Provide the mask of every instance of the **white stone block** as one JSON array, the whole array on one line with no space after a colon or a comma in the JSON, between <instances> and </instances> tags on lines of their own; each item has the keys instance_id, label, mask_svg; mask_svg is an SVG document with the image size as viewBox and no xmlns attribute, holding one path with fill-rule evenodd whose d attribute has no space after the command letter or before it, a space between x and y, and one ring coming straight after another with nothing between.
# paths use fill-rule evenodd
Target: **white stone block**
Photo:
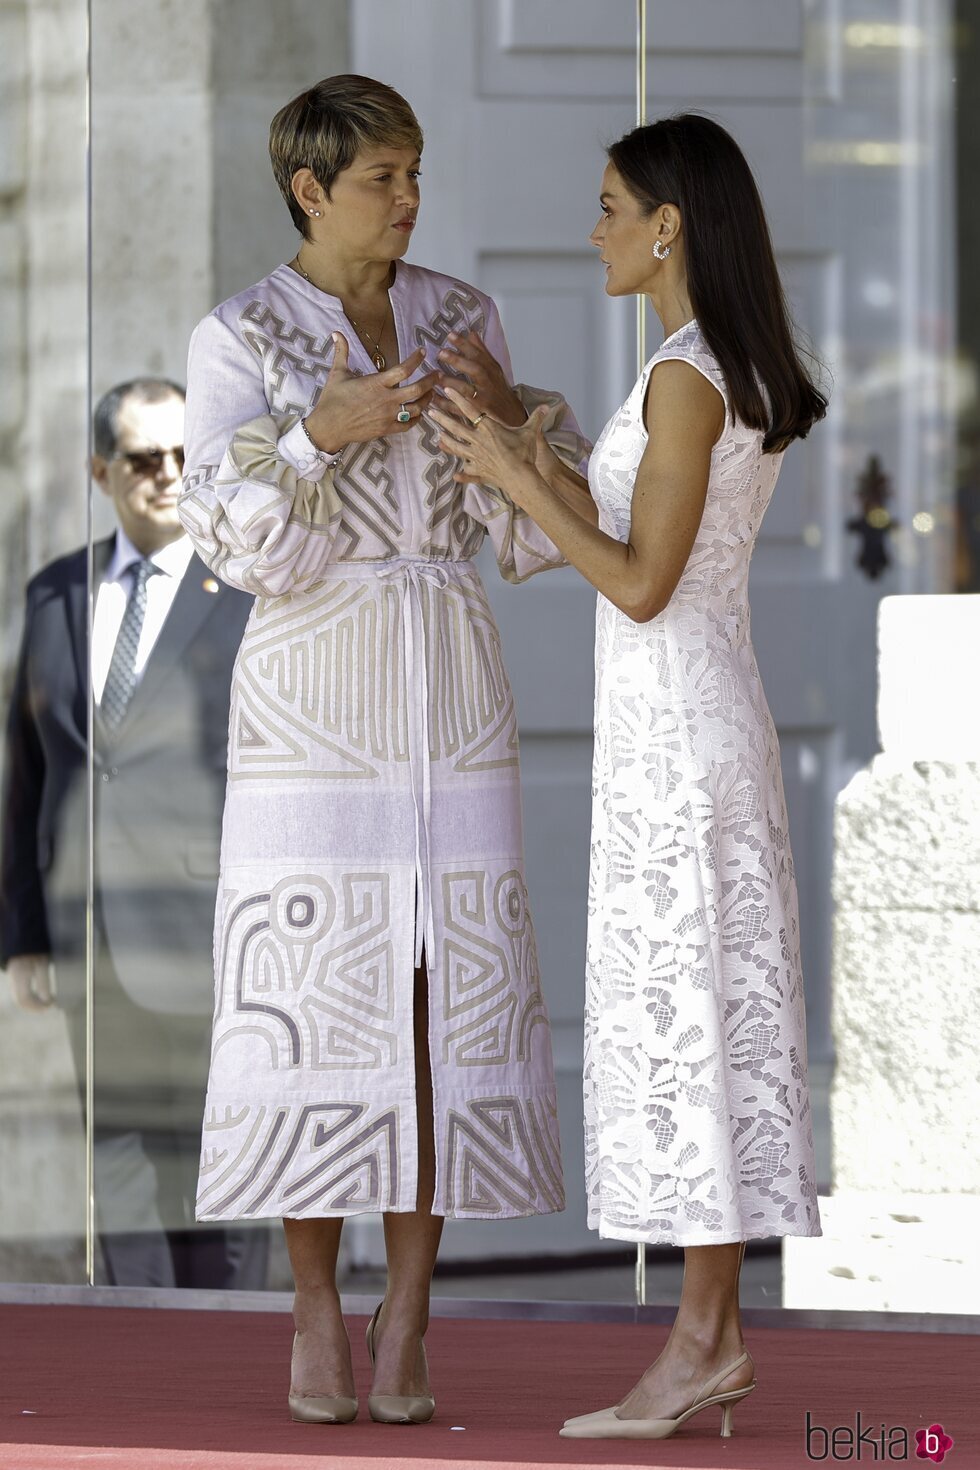
<instances>
[{"instance_id":1,"label":"white stone block","mask_svg":"<svg viewBox=\"0 0 980 1470\"><path fill-rule=\"evenodd\" d=\"M980 1197L973 1195L874 1194L839 1192L818 1199L824 1234L817 1238L786 1237L783 1242L782 1306L786 1308L855 1311L886 1311L977 1314L980 1310L980 1274L976 1262L976 1243L980 1236Z\"/></svg>"},{"instance_id":2,"label":"white stone block","mask_svg":"<svg viewBox=\"0 0 980 1470\"><path fill-rule=\"evenodd\" d=\"M881 748L887 754L909 762L929 760L951 762L980 760L980 680L976 676L980 635L980 595L907 595L883 598L879 606L878 637L879 679L878 720Z\"/></svg>"},{"instance_id":3,"label":"white stone block","mask_svg":"<svg viewBox=\"0 0 980 1470\"><path fill-rule=\"evenodd\" d=\"M855 776L836 799L833 897L838 909L980 912L980 763L900 762L885 754Z\"/></svg>"},{"instance_id":4,"label":"white stone block","mask_svg":"<svg viewBox=\"0 0 980 1470\"><path fill-rule=\"evenodd\" d=\"M980 764L907 763L888 753L855 777L838 799L835 819L833 1001L833 1027L837 1062L831 1097L834 1190L912 1190L931 1194L980 1192L980 1076L975 1039L980 1032Z\"/></svg>"},{"instance_id":5,"label":"white stone block","mask_svg":"<svg viewBox=\"0 0 980 1470\"><path fill-rule=\"evenodd\" d=\"M831 1095L834 1189L909 1190L931 1194L980 1192L980 1075L976 1043L980 1030L980 918L979 914L838 910L835 926L833 1023L837 1062Z\"/></svg>"}]
</instances>

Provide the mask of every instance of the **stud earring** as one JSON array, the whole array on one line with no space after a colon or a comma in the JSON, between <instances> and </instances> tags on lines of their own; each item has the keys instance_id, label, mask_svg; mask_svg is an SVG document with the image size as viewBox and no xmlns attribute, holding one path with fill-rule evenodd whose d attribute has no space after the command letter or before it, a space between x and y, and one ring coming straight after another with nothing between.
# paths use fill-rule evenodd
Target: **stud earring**
<instances>
[{"instance_id":1,"label":"stud earring","mask_svg":"<svg viewBox=\"0 0 980 1470\"><path fill-rule=\"evenodd\" d=\"M310 215L317 217L321 217L321 211L312 209L309 210Z\"/></svg>"},{"instance_id":2,"label":"stud earring","mask_svg":"<svg viewBox=\"0 0 980 1470\"><path fill-rule=\"evenodd\" d=\"M672 247L669 245L665 247L659 239L655 241L652 250L653 256L659 260L665 260L669 257Z\"/></svg>"}]
</instances>

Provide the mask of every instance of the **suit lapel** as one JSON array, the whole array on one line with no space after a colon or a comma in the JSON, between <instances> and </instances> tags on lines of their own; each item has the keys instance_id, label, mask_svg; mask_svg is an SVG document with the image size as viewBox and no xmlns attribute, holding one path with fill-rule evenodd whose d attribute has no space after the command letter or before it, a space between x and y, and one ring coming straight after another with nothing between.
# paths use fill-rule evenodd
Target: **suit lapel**
<instances>
[{"instance_id":1,"label":"suit lapel","mask_svg":"<svg viewBox=\"0 0 980 1470\"><path fill-rule=\"evenodd\" d=\"M88 591L87 558L81 554L72 568L72 574L66 588L66 619L77 672L79 690L83 693L82 707L86 705L89 675L88 642ZM109 563L115 544L115 536L110 536L93 544L93 575L96 592L100 581Z\"/></svg>"},{"instance_id":2,"label":"suit lapel","mask_svg":"<svg viewBox=\"0 0 980 1470\"><path fill-rule=\"evenodd\" d=\"M151 653L133 697L127 720L136 715L144 701L152 702L161 683L179 662L184 651L192 641L203 623L220 601L224 587L215 581L202 561L195 554L189 562L166 619Z\"/></svg>"}]
</instances>

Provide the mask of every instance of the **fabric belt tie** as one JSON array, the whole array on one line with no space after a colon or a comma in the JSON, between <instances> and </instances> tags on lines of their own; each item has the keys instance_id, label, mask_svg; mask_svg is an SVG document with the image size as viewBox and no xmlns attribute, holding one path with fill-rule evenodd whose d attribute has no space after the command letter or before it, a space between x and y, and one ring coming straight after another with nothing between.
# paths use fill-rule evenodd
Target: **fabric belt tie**
<instances>
[{"instance_id":1,"label":"fabric belt tie","mask_svg":"<svg viewBox=\"0 0 980 1470\"><path fill-rule=\"evenodd\" d=\"M430 721L424 584L441 589L449 585L451 578L449 568L472 573L474 564L468 560L439 560L410 557L400 557L377 562L337 563L331 569L331 580L338 578L356 580L361 577L405 584L403 627L409 766L415 818L416 855L416 881L415 968L421 967L424 943L431 961L434 944L429 876L429 841L431 817Z\"/></svg>"}]
</instances>

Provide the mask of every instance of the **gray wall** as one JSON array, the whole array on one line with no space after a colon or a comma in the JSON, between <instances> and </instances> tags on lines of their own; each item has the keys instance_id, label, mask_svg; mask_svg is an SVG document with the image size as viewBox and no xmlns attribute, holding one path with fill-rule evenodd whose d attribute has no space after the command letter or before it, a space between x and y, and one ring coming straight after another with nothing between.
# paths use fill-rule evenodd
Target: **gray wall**
<instances>
[{"instance_id":1,"label":"gray wall","mask_svg":"<svg viewBox=\"0 0 980 1470\"><path fill-rule=\"evenodd\" d=\"M277 108L321 76L347 68L347 0L167 0L92 0L92 342L94 395L133 373L158 373L184 380L187 340L194 325L214 304L248 285L295 252L297 237L274 181L267 153L268 127ZM108 524L104 506L97 505L97 530Z\"/></svg>"},{"instance_id":2,"label":"gray wall","mask_svg":"<svg viewBox=\"0 0 980 1470\"><path fill-rule=\"evenodd\" d=\"M86 446L85 371L87 345L85 219L85 7L81 0L2 0L0 7L0 376L0 607L4 651L0 687L5 694L9 683L12 639L19 626L23 596L23 571L84 538L85 504L80 484Z\"/></svg>"}]
</instances>

